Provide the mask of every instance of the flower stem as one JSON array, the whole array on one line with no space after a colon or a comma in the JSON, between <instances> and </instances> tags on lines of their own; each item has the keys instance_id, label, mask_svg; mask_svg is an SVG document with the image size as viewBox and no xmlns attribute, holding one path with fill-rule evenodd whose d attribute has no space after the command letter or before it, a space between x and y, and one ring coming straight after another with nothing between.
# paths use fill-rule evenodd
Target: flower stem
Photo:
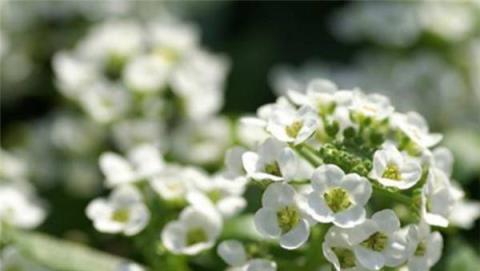
<instances>
[{"instance_id":1,"label":"flower stem","mask_svg":"<svg viewBox=\"0 0 480 271\"><path fill-rule=\"evenodd\" d=\"M373 192L388 198L393 198L394 200L399 202L408 206L411 206L412 204L412 199L409 197L400 193L397 193L386 190L382 188L377 185L373 185Z\"/></svg>"},{"instance_id":2,"label":"flower stem","mask_svg":"<svg viewBox=\"0 0 480 271\"><path fill-rule=\"evenodd\" d=\"M47 235L17 230L12 230L9 233L13 243L22 253L43 265L55 270L76 271L85 271L96 270L113 271L117 270L121 264L131 263L131 261L99 251L87 247L79 244L54 238Z\"/></svg>"}]
</instances>

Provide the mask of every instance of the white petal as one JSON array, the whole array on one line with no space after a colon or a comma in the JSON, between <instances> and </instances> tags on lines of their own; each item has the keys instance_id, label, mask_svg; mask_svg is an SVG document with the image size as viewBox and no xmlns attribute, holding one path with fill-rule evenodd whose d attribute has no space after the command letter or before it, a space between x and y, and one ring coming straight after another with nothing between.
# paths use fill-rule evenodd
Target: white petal
<instances>
[{"instance_id":1,"label":"white petal","mask_svg":"<svg viewBox=\"0 0 480 271\"><path fill-rule=\"evenodd\" d=\"M291 180L295 178L297 174L298 164L298 160L295 154L292 149L286 148L285 148L280 155L278 162L281 173L285 180Z\"/></svg>"},{"instance_id":2,"label":"white petal","mask_svg":"<svg viewBox=\"0 0 480 271\"><path fill-rule=\"evenodd\" d=\"M428 263L429 266L433 266L436 262L437 263L441 256L443 247L443 240L442 235L438 232L433 232L429 237L427 241L427 255L426 255Z\"/></svg>"},{"instance_id":3,"label":"white petal","mask_svg":"<svg viewBox=\"0 0 480 271\"><path fill-rule=\"evenodd\" d=\"M332 164L326 164L328 165L323 165L319 167L313 172L312 179L312 186L314 190L321 192L325 192L328 187L340 186L341 181L344 176L344 172L337 166Z\"/></svg>"},{"instance_id":4,"label":"white petal","mask_svg":"<svg viewBox=\"0 0 480 271\"><path fill-rule=\"evenodd\" d=\"M263 259L253 259L248 262L246 268L245 266L246 271L275 271L277 268L276 263L272 261L270 261Z\"/></svg>"},{"instance_id":5,"label":"white petal","mask_svg":"<svg viewBox=\"0 0 480 271\"><path fill-rule=\"evenodd\" d=\"M148 223L150 219L150 214L147 208L142 204L138 204L130 209L130 219L124 230L125 235L130 236L134 235L138 233L145 228L145 227Z\"/></svg>"},{"instance_id":6,"label":"white petal","mask_svg":"<svg viewBox=\"0 0 480 271\"><path fill-rule=\"evenodd\" d=\"M167 224L162 231L161 235L162 241L165 247L169 250L175 253L180 253L184 249L186 245L185 240L186 228L184 224L178 221L174 221Z\"/></svg>"},{"instance_id":7,"label":"white petal","mask_svg":"<svg viewBox=\"0 0 480 271\"><path fill-rule=\"evenodd\" d=\"M268 186L264 193L262 197L262 205L265 207L270 207L276 209L283 206L293 204L295 197L295 191L290 185L281 183L273 183Z\"/></svg>"},{"instance_id":8,"label":"white petal","mask_svg":"<svg viewBox=\"0 0 480 271\"><path fill-rule=\"evenodd\" d=\"M299 247L305 243L308 239L309 235L310 232L308 222L307 224L305 220L301 219L298 225L287 233L281 236L280 239L280 244L283 248L288 249L295 249Z\"/></svg>"},{"instance_id":9,"label":"white petal","mask_svg":"<svg viewBox=\"0 0 480 271\"><path fill-rule=\"evenodd\" d=\"M357 174L347 174L343 179L341 186L345 188L348 192L351 197L353 197L353 201L358 205L362 206L366 204L371 197L372 189L370 182L366 178L362 177Z\"/></svg>"},{"instance_id":10,"label":"white petal","mask_svg":"<svg viewBox=\"0 0 480 271\"><path fill-rule=\"evenodd\" d=\"M257 166L259 159L259 157L257 153L253 152L245 152L242 156L243 167L248 174L252 174L256 172L257 170Z\"/></svg>"},{"instance_id":11,"label":"white petal","mask_svg":"<svg viewBox=\"0 0 480 271\"><path fill-rule=\"evenodd\" d=\"M281 232L281 230L278 224L276 211L273 209L264 207L260 209L255 213L254 220L256 228L259 232L269 237L276 237L280 236Z\"/></svg>"},{"instance_id":12,"label":"white petal","mask_svg":"<svg viewBox=\"0 0 480 271\"><path fill-rule=\"evenodd\" d=\"M217 249L217 252L220 257L228 264L232 266L240 266L246 263L247 259L247 257L245 249L242 243L238 241L234 240L227 240L220 243L220 244Z\"/></svg>"},{"instance_id":13,"label":"white petal","mask_svg":"<svg viewBox=\"0 0 480 271\"><path fill-rule=\"evenodd\" d=\"M333 223L338 226L344 228L351 228L360 224L364 222L366 218L366 212L363 206L359 206L357 205L346 210L335 214L332 216L334 216Z\"/></svg>"},{"instance_id":14,"label":"white petal","mask_svg":"<svg viewBox=\"0 0 480 271\"><path fill-rule=\"evenodd\" d=\"M99 161L100 167L106 178L107 185L112 186L116 185L130 181L135 178L135 175L133 169L129 163L124 158L117 154L108 152L101 155Z\"/></svg>"},{"instance_id":15,"label":"white petal","mask_svg":"<svg viewBox=\"0 0 480 271\"><path fill-rule=\"evenodd\" d=\"M330 223L333 219L333 213L330 209L325 202L323 198L323 195L318 192L314 191L308 195L308 205L310 209L310 213L314 219L322 223Z\"/></svg>"},{"instance_id":16,"label":"white petal","mask_svg":"<svg viewBox=\"0 0 480 271\"><path fill-rule=\"evenodd\" d=\"M396 231L400 229L400 222L397 216L394 211L389 209L385 209L375 213L372 217L371 219L376 223L380 230L384 232L389 233Z\"/></svg>"},{"instance_id":17,"label":"white petal","mask_svg":"<svg viewBox=\"0 0 480 271\"><path fill-rule=\"evenodd\" d=\"M384 257L381 253L371 250L365 248L361 246L356 246L353 250L357 259L360 263L363 266L368 269L373 270L379 270L384 266L385 260L384 262Z\"/></svg>"},{"instance_id":18,"label":"white petal","mask_svg":"<svg viewBox=\"0 0 480 271\"><path fill-rule=\"evenodd\" d=\"M408 262L408 270L411 271L422 271L429 270L429 267L427 261L424 257L411 257Z\"/></svg>"}]
</instances>

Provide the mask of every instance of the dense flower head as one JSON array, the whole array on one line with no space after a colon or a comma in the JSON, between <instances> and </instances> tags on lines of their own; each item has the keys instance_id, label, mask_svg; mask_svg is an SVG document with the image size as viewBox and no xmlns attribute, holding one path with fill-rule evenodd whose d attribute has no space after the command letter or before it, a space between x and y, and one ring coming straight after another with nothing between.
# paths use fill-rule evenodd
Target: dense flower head
<instances>
[{"instance_id":1,"label":"dense flower head","mask_svg":"<svg viewBox=\"0 0 480 271\"><path fill-rule=\"evenodd\" d=\"M408 268L412 270L428 270L437 262L441 254L443 240L440 233L430 231L430 226L449 227L451 221L468 227L476 217L477 206L463 200L463 192L450 180L453 158L449 150L437 145L443 136L431 132L424 119L415 112L403 113L396 111L389 99L381 94L366 94L360 89L339 89L334 83L324 79L316 79L310 83L305 92L292 91L274 103L262 106L254 117L247 117L241 122L257 129L245 145L232 148L225 155L225 168L212 174L200 168L171 162L160 146L141 144L128 151L126 157L110 151L100 156L100 167L105 176L105 186L114 190L108 199L99 198L92 201L87 209L87 214L98 231L138 236L139 240L150 238L160 257L170 254L199 257L215 247L219 257L233 270L275 270L287 266L282 259L277 259L275 245L290 252L294 250L323 252L318 263L331 264L335 270L381 270L385 268ZM199 157L217 151L215 144L184 149L185 154L196 153L192 157ZM221 127L205 123L204 137L219 135L208 131L210 127ZM462 210L474 216L451 215L450 210ZM297 264L302 267L312 261L300 255ZM178 142L183 142L192 134L178 134ZM258 203L250 205L248 198L257 196ZM223 134L214 141L221 145Z\"/></svg>"},{"instance_id":2,"label":"dense flower head","mask_svg":"<svg viewBox=\"0 0 480 271\"><path fill-rule=\"evenodd\" d=\"M242 180L265 187L261 208L255 213L255 225L258 232L266 237L278 240L280 246L286 249L296 249L308 244L309 233L319 227L329 227L323 247L325 257L338 270L379 270L385 267L398 267L424 264L428 270L438 259L432 256L426 260L410 252L414 238L410 232L429 225L447 227L455 201L454 188L450 179L453 159L450 152L445 148L437 146L443 136L431 132L422 116L415 112L397 112L387 96L379 94L366 94L360 89L340 89L333 83L324 79L315 79L308 84L306 91L296 89L288 92L286 97L279 97L275 103L264 105L257 112L257 116L244 118L244 123L263 129L265 134L258 134L257 144L249 149L237 148L228 153L226 161L228 172L238 180ZM397 212L401 205L411 210L409 214Z\"/></svg>"}]
</instances>

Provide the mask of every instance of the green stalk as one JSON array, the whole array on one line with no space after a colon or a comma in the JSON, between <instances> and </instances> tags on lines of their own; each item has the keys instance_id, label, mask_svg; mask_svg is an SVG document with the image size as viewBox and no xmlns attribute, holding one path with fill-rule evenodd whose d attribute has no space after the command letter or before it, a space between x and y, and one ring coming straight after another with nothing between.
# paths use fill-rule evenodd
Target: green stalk
<instances>
[{"instance_id":1,"label":"green stalk","mask_svg":"<svg viewBox=\"0 0 480 271\"><path fill-rule=\"evenodd\" d=\"M11 240L15 246L26 256L43 265L54 270L75 271L89 271L93 270L112 271L116 271L121 264L132 263L132 261L96 250L87 247L73 242L61 240L44 234L15 230L9 231Z\"/></svg>"}]
</instances>

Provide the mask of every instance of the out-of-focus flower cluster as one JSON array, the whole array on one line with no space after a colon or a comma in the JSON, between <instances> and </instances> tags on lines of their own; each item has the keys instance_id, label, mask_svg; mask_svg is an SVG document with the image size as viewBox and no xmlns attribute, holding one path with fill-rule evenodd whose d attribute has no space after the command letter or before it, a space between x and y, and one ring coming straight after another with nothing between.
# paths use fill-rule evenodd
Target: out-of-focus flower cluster
<instances>
[{"instance_id":1,"label":"out-of-focus flower cluster","mask_svg":"<svg viewBox=\"0 0 480 271\"><path fill-rule=\"evenodd\" d=\"M336 15L332 23L332 33L338 36L342 41L353 42L372 42L368 48L356 54L351 64L334 64L323 62L310 62L299 68L279 67L273 71L271 79L273 88L280 96L290 89L304 89L311 79L317 77L333 78L342 88L352 88L358 86L364 89L385 94L392 97L397 107L403 111L416 110L426 117L434 127L444 128L461 127L474 127L478 130L480 96L478 80L480 58L478 54L480 29L479 30L480 7L477 1L444 2L440 3L429 1L382 3L363 1L348 5Z\"/></svg>"},{"instance_id":2,"label":"out-of-focus flower cluster","mask_svg":"<svg viewBox=\"0 0 480 271\"><path fill-rule=\"evenodd\" d=\"M223 89L228 63L224 57L211 54L199 46L199 31L195 26L172 19L142 24L131 21L110 21L94 27L77 45L73 50L59 53L55 56L53 63L57 76L57 84L64 95L75 103L95 121L104 125L110 125L113 139L121 149L126 150L140 143L154 143L164 147L173 146L171 151L180 160L205 164L217 162L228 142L229 123L224 119L215 117L223 104ZM193 150L185 150L182 146L193 146ZM214 134L210 130L221 131Z\"/></svg>"}]
</instances>

